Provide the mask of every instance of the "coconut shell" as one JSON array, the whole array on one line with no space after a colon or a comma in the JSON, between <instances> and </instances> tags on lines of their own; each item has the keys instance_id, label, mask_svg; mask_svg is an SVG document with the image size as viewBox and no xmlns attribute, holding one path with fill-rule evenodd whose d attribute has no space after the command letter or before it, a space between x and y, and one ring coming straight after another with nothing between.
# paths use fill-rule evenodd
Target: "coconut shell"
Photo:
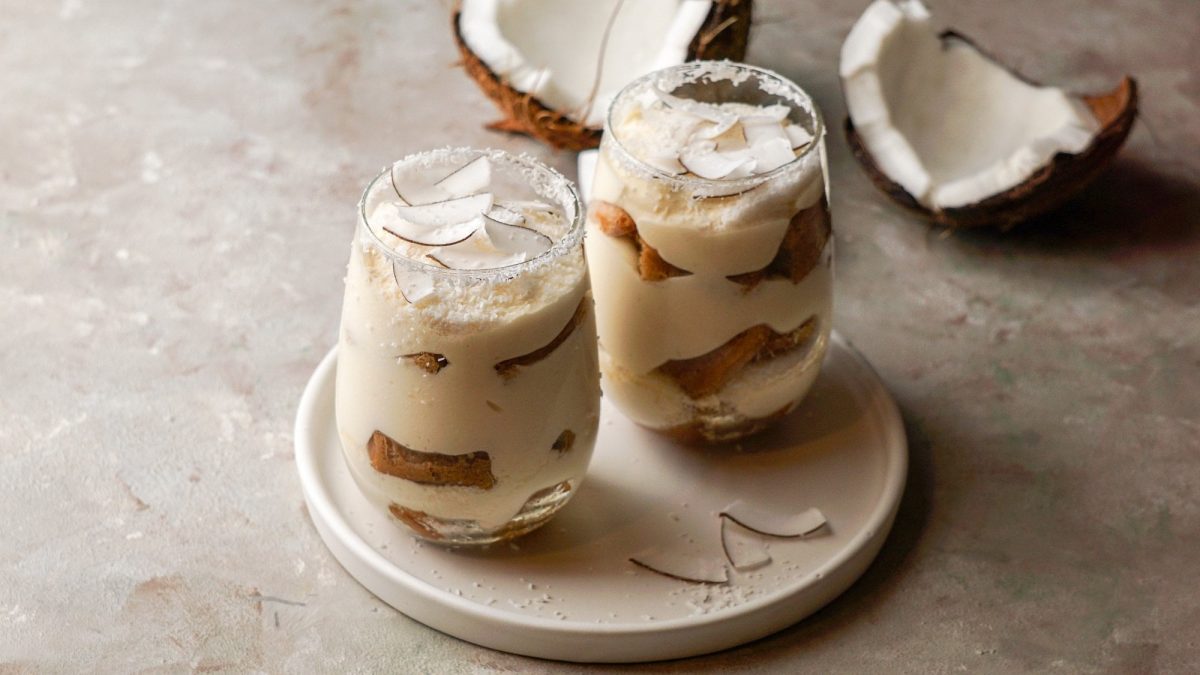
<instances>
[{"instance_id":1,"label":"coconut shell","mask_svg":"<svg viewBox=\"0 0 1200 675\"><path fill-rule=\"evenodd\" d=\"M462 38L459 25L462 3L458 0L452 13L452 31L462 59L462 64L467 73L500 110L503 119L487 125L490 130L527 134L555 148L576 151L594 148L599 145L602 130L584 125L549 107L532 95L514 89L473 53ZM689 47L688 60L743 60L746 51L752 16L752 0L714 0L708 16Z\"/></svg>"},{"instance_id":2,"label":"coconut shell","mask_svg":"<svg viewBox=\"0 0 1200 675\"><path fill-rule=\"evenodd\" d=\"M1137 115L1138 99L1137 82L1128 75L1111 92L1095 95L1085 95L1081 97L1101 127L1086 149L1077 154L1059 152L1044 166L1020 184L973 204L934 211L920 203L880 169L856 131L849 117L845 119L845 133L852 153L876 186L900 205L940 225L953 228L992 226L1005 229L1054 209L1079 193L1111 162L1130 133ZM943 40L957 40L971 44L993 62L1000 63L964 36L948 30L941 36ZM1041 85L1008 68L1016 77L1035 86Z\"/></svg>"}]
</instances>

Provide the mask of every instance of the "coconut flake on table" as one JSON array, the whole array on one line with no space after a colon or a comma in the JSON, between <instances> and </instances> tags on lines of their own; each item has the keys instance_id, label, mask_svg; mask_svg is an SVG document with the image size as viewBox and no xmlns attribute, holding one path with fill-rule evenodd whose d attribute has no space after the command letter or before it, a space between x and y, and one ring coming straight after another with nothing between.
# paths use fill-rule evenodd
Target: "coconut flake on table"
<instances>
[{"instance_id":1,"label":"coconut flake on table","mask_svg":"<svg viewBox=\"0 0 1200 675\"><path fill-rule=\"evenodd\" d=\"M728 582L728 570L723 560L695 555L691 553L674 549L651 547L629 558L630 562L652 572L672 578L693 583L722 584Z\"/></svg>"},{"instance_id":2,"label":"coconut flake on table","mask_svg":"<svg viewBox=\"0 0 1200 675\"><path fill-rule=\"evenodd\" d=\"M721 532L722 544L727 558L732 566L739 571L749 571L760 568L770 563L772 559L760 535L727 518L721 518Z\"/></svg>"},{"instance_id":3,"label":"coconut flake on table","mask_svg":"<svg viewBox=\"0 0 1200 675\"><path fill-rule=\"evenodd\" d=\"M797 513L781 513L777 511L765 510L738 500L727 506L720 515L730 519L748 529L761 534L779 537L800 537L810 535L825 526L827 520L819 509L813 507Z\"/></svg>"}]
</instances>

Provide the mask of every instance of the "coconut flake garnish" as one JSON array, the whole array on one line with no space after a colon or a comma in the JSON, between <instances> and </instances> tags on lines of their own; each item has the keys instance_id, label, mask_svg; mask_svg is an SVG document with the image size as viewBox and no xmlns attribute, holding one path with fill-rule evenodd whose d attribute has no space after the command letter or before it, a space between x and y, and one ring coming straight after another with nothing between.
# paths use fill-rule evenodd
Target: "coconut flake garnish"
<instances>
[{"instance_id":1,"label":"coconut flake garnish","mask_svg":"<svg viewBox=\"0 0 1200 675\"><path fill-rule=\"evenodd\" d=\"M553 239L533 229L520 225L508 223L484 216L484 229L492 245L498 250L513 255L522 255L526 259L532 259L549 250L553 244Z\"/></svg>"},{"instance_id":2,"label":"coconut flake garnish","mask_svg":"<svg viewBox=\"0 0 1200 675\"><path fill-rule=\"evenodd\" d=\"M523 262L530 258L528 251L516 243L515 238L507 237L502 245L488 235L489 229L485 219L485 226L480 228L466 240L447 246L426 254L432 261L451 269L491 269ZM493 220L493 228L516 229L523 231L534 232L530 229Z\"/></svg>"},{"instance_id":3,"label":"coconut flake garnish","mask_svg":"<svg viewBox=\"0 0 1200 675\"><path fill-rule=\"evenodd\" d=\"M704 125L695 131L693 135L707 139L714 139L724 134L735 126L739 121L739 116L730 114L715 123Z\"/></svg>"},{"instance_id":4,"label":"coconut flake garnish","mask_svg":"<svg viewBox=\"0 0 1200 675\"><path fill-rule=\"evenodd\" d=\"M656 97L668 108L673 110L682 111L718 124L732 124L731 119L736 123L737 115L722 110L716 105L675 96L655 86L653 90Z\"/></svg>"},{"instance_id":5,"label":"coconut flake garnish","mask_svg":"<svg viewBox=\"0 0 1200 675\"><path fill-rule=\"evenodd\" d=\"M500 203L496 203L486 215L495 220L511 225L518 225L525 222L525 216L519 212L508 207Z\"/></svg>"},{"instance_id":6,"label":"coconut flake garnish","mask_svg":"<svg viewBox=\"0 0 1200 675\"><path fill-rule=\"evenodd\" d=\"M777 137L751 145L750 152L756 161L755 166L756 173L765 173L776 169L792 161L795 157L789 139L781 137Z\"/></svg>"},{"instance_id":7,"label":"coconut flake garnish","mask_svg":"<svg viewBox=\"0 0 1200 675\"><path fill-rule=\"evenodd\" d=\"M813 136L805 129L799 125L795 124L790 124L785 127L785 132L790 142L793 149L797 149L810 144L813 140Z\"/></svg>"},{"instance_id":8,"label":"coconut flake garnish","mask_svg":"<svg viewBox=\"0 0 1200 675\"><path fill-rule=\"evenodd\" d=\"M644 161L651 166L671 175L677 175L685 173L687 170L677 156L664 154L653 154L647 156Z\"/></svg>"},{"instance_id":9,"label":"coconut flake garnish","mask_svg":"<svg viewBox=\"0 0 1200 675\"><path fill-rule=\"evenodd\" d=\"M741 157L731 153L721 153L716 150L716 144L712 141L697 141L684 148L680 155L680 162L690 172L705 179L721 179L753 171L754 161L746 157Z\"/></svg>"},{"instance_id":10,"label":"coconut flake garnish","mask_svg":"<svg viewBox=\"0 0 1200 675\"><path fill-rule=\"evenodd\" d=\"M756 116L743 117L741 127L747 143L751 146L777 138L787 140L788 136L782 123L768 116Z\"/></svg>"},{"instance_id":11,"label":"coconut flake garnish","mask_svg":"<svg viewBox=\"0 0 1200 675\"><path fill-rule=\"evenodd\" d=\"M559 211L554 205L538 200L503 200L495 203L511 211L534 211L555 214Z\"/></svg>"},{"instance_id":12,"label":"coconut flake garnish","mask_svg":"<svg viewBox=\"0 0 1200 675\"><path fill-rule=\"evenodd\" d=\"M676 550L652 547L629 558L630 562L652 572L675 579L695 583L720 584L728 583L728 570L723 560L703 557Z\"/></svg>"},{"instance_id":13,"label":"coconut flake garnish","mask_svg":"<svg viewBox=\"0 0 1200 675\"><path fill-rule=\"evenodd\" d=\"M795 160L794 150L812 142L811 134L788 120L790 107L779 104L759 107L747 114L728 112L718 105L679 97L654 87L653 96L643 103L645 116L665 114L681 118L672 122L662 121L661 126L673 129L672 138L684 140L674 154L655 154L639 157L647 164L672 175L687 172L707 180L738 179L770 172ZM737 194L741 190L715 190L710 196L726 196ZM661 107L646 107L655 105L654 98Z\"/></svg>"},{"instance_id":14,"label":"coconut flake garnish","mask_svg":"<svg viewBox=\"0 0 1200 675\"><path fill-rule=\"evenodd\" d=\"M725 518L721 518L721 532L722 544L727 558L734 569L741 571L748 571L760 568L770 563L772 559L759 535L732 520Z\"/></svg>"},{"instance_id":15,"label":"coconut flake garnish","mask_svg":"<svg viewBox=\"0 0 1200 675\"><path fill-rule=\"evenodd\" d=\"M405 300L411 304L415 304L434 292L434 283L430 275L418 271L402 268L398 263L393 263L393 273L396 284Z\"/></svg>"},{"instance_id":16,"label":"coconut flake garnish","mask_svg":"<svg viewBox=\"0 0 1200 675\"><path fill-rule=\"evenodd\" d=\"M432 246L444 246L462 241L482 226L482 215L492 207L492 194L484 193L427 204L412 206L404 206L391 203L380 204L373 215L377 222L382 219L381 229L410 243Z\"/></svg>"},{"instance_id":17,"label":"coconut flake garnish","mask_svg":"<svg viewBox=\"0 0 1200 675\"><path fill-rule=\"evenodd\" d=\"M444 190L436 186L425 184L404 183L398 182L394 164L389 173L390 180L393 190L403 205L419 205L442 201L448 197Z\"/></svg>"},{"instance_id":18,"label":"coconut flake garnish","mask_svg":"<svg viewBox=\"0 0 1200 675\"><path fill-rule=\"evenodd\" d=\"M719 514L748 529L761 534L778 537L801 537L814 533L826 524L826 519L819 509L811 508L798 513L786 514L763 510L739 500L732 503Z\"/></svg>"},{"instance_id":19,"label":"coconut flake garnish","mask_svg":"<svg viewBox=\"0 0 1200 675\"><path fill-rule=\"evenodd\" d=\"M491 184L491 163L487 156L478 156L434 184L435 187L445 191L449 197L461 197L478 193L484 190Z\"/></svg>"}]
</instances>

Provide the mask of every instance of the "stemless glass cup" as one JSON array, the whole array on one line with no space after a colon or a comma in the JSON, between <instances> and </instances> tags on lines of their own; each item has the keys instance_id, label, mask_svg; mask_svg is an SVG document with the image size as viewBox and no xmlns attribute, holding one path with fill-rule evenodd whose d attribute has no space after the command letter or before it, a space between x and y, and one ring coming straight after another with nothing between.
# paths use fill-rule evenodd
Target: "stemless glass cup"
<instances>
[{"instance_id":1,"label":"stemless glass cup","mask_svg":"<svg viewBox=\"0 0 1200 675\"><path fill-rule=\"evenodd\" d=\"M686 441L726 442L758 432L793 409L805 396L817 376L829 339L832 305L832 235L828 208L824 129L819 111L802 89L771 71L727 62L694 62L651 73L629 84L615 99L609 111L589 205L587 250L596 303L603 393L636 423ZM672 100L663 93L704 103L786 107L787 120L812 136L810 144L793 149L794 158L772 170L739 178L708 179L663 170L663 161L646 157L645 142L670 132L657 114Z\"/></svg>"},{"instance_id":2,"label":"stemless glass cup","mask_svg":"<svg viewBox=\"0 0 1200 675\"><path fill-rule=\"evenodd\" d=\"M336 377L336 418L344 455L354 479L365 496L421 538L445 544L484 544L513 538L539 527L569 500L584 476L593 449L599 416L599 390L593 305L582 247L583 217L575 188L562 175L529 158L492 150L460 148L430 151L406 157L377 176L363 194L346 278ZM407 170L449 173L480 157L489 158L492 192L544 214L537 219L554 241L549 250L526 261L490 269L447 269L410 251L370 222L380 205L399 202L393 173Z\"/></svg>"}]
</instances>

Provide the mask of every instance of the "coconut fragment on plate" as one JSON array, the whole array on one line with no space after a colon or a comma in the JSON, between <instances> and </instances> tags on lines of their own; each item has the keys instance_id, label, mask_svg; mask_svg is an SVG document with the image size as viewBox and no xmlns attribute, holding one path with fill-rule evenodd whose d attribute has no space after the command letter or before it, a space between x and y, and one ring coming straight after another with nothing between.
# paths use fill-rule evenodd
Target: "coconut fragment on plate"
<instances>
[{"instance_id":1,"label":"coconut fragment on plate","mask_svg":"<svg viewBox=\"0 0 1200 675\"><path fill-rule=\"evenodd\" d=\"M630 562L649 571L672 578L693 583L719 584L728 583L728 570L723 559L702 556L698 556L693 553L676 549L657 547L651 547L629 558Z\"/></svg>"},{"instance_id":2,"label":"coconut fragment on plate","mask_svg":"<svg viewBox=\"0 0 1200 675\"><path fill-rule=\"evenodd\" d=\"M748 504L741 500L737 500L722 510L721 515L732 520L748 529L761 534L785 538L807 536L821 529L827 522L821 511L815 507L796 513L785 513L764 509Z\"/></svg>"},{"instance_id":3,"label":"coconut fragment on plate","mask_svg":"<svg viewBox=\"0 0 1200 675\"><path fill-rule=\"evenodd\" d=\"M721 518L721 530L722 544L727 558L736 571L751 571L765 566L773 560L760 535L728 518Z\"/></svg>"}]
</instances>

